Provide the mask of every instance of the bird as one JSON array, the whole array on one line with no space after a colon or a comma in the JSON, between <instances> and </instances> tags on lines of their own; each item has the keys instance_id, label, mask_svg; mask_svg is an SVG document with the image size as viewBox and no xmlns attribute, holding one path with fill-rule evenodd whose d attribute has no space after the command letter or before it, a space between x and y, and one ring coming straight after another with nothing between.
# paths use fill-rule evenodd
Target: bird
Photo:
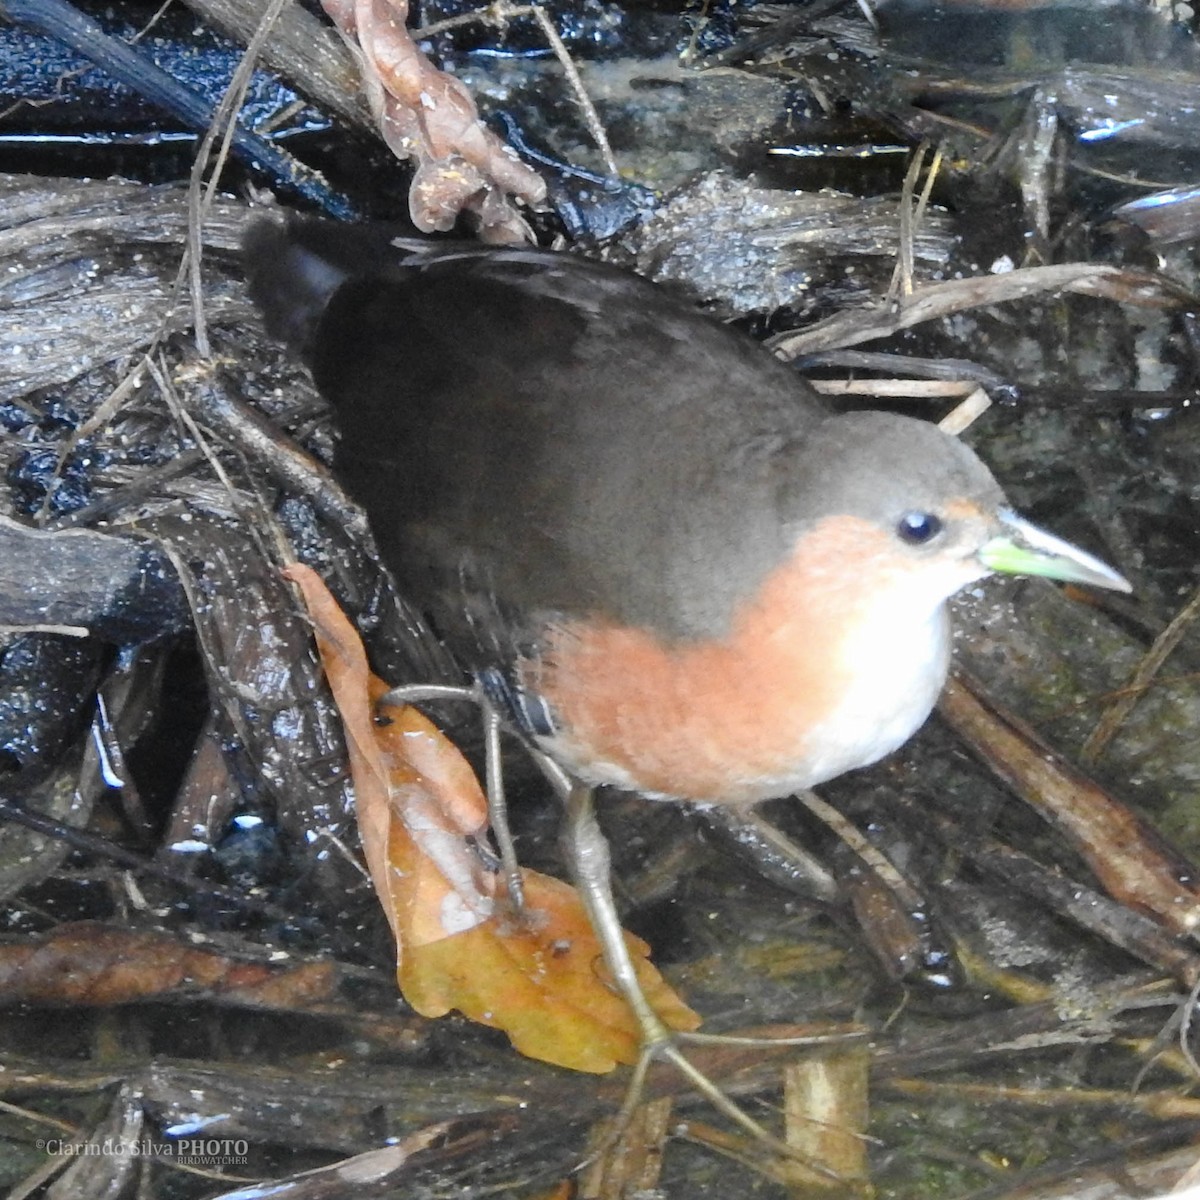
<instances>
[{"instance_id":1,"label":"bird","mask_svg":"<svg viewBox=\"0 0 1200 1200\"><path fill-rule=\"evenodd\" d=\"M987 465L963 442L924 420L885 412L839 412L788 366L744 332L713 320L684 297L621 268L554 250L421 241L295 215L254 221L243 240L247 285L268 329L300 355L336 416L335 472L367 513L382 559L466 672L580 800L582 830L590 791L606 785L661 799L745 807L816 785L889 755L923 725L945 681L950 661L949 596L992 572L1020 573L1127 591L1129 584L1106 564L1017 515ZM605 954L619 978L622 944L614 910L598 916L617 930ZM594 892L602 869L576 854ZM642 1012L648 1040L666 1035Z\"/></svg>"},{"instance_id":2,"label":"bird","mask_svg":"<svg viewBox=\"0 0 1200 1200\"><path fill-rule=\"evenodd\" d=\"M486 680L516 728L578 779L664 798L744 805L808 788L892 753L921 726L937 699L949 666L948 597L992 571L1028 573L1128 591L1128 584L1107 566L1017 517L987 467L965 444L924 420L878 412L837 413L793 371L743 333L715 322L672 293L625 270L554 251L440 243L378 246L379 233L320 220L261 221L250 227L245 252L250 291L269 327L303 356L339 424L336 472L367 513L384 561L467 671Z\"/></svg>"}]
</instances>

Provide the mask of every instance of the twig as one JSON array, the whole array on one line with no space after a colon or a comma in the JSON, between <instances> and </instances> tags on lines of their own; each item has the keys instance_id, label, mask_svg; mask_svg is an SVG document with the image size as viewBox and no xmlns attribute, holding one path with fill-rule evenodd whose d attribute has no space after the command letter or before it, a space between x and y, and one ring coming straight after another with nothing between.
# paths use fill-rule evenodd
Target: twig
<instances>
[{"instance_id":1,"label":"twig","mask_svg":"<svg viewBox=\"0 0 1200 1200\"><path fill-rule=\"evenodd\" d=\"M47 623L14 624L0 624L0 638L29 633L41 633L64 637L88 638L92 636L92 630L84 626Z\"/></svg>"},{"instance_id":2,"label":"twig","mask_svg":"<svg viewBox=\"0 0 1200 1200\"><path fill-rule=\"evenodd\" d=\"M810 813L829 828L879 877L900 903L911 912L925 907L923 899L883 853L876 848L856 826L814 792L806 790L797 793L797 798Z\"/></svg>"},{"instance_id":3,"label":"twig","mask_svg":"<svg viewBox=\"0 0 1200 1200\"><path fill-rule=\"evenodd\" d=\"M1200 614L1200 589L1197 589L1162 632L1142 659L1117 700L1106 709L1080 751L1083 762L1092 762L1101 755L1145 693L1148 687Z\"/></svg>"},{"instance_id":4,"label":"twig","mask_svg":"<svg viewBox=\"0 0 1200 1200\"><path fill-rule=\"evenodd\" d=\"M895 398L941 400L948 399L963 400L977 389L977 385L970 381L944 380L914 380L897 378L893 379L818 379L808 380L811 387L823 395L838 396L860 395L882 398Z\"/></svg>"},{"instance_id":5,"label":"twig","mask_svg":"<svg viewBox=\"0 0 1200 1200\"><path fill-rule=\"evenodd\" d=\"M295 912L251 895L239 889L201 880L186 872L145 857L105 838L68 825L0 797L0 821L12 822L44 836L58 840L79 851L110 860L138 873L156 878L196 895L207 897L259 914L272 920L294 921Z\"/></svg>"},{"instance_id":6,"label":"twig","mask_svg":"<svg viewBox=\"0 0 1200 1200\"><path fill-rule=\"evenodd\" d=\"M843 348L890 335L921 323L972 308L1019 300L1035 295L1066 292L1102 297L1132 304L1179 307L1194 303L1194 298L1164 277L1095 263L1070 263L1018 269L1002 274L967 277L917 288L902 309L884 304L871 309L845 311L800 331L789 332L770 339L766 343L784 360L832 348Z\"/></svg>"},{"instance_id":7,"label":"twig","mask_svg":"<svg viewBox=\"0 0 1200 1200\"><path fill-rule=\"evenodd\" d=\"M411 36L416 41L425 40L453 29L475 24L486 24L503 28L512 19L533 14L534 10L530 5L510 5L504 0L498 0L486 8L448 18L411 30Z\"/></svg>"},{"instance_id":8,"label":"twig","mask_svg":"<svg viewBox=\"0 0 1200 1200\"><path fill-rule=\"evenodd\" d=\"M187 253L186 257L192 305L195 343L201 359L212 358L203 308L203 285L201 268L203 223L212 204L237 128L237 115L244 103L260 52L281 12L289 0L271 0L243 55L203 137L194 161L189 184L188 202L189 214ZM215 162L202 197L200 190L205 170L208 166L213 144L219 134L221 139Z\"/></svg>"},{"instance_id":9,"label":"twig","mask_svg":"<svg viewBox=\"0 0 1200 1200\"><path fill-rule=\"evenodd\" d=\"M1165 843L1145 820L1117 800L1047 746L1026 723L984 694L979 684L959 670L949 681L937 708L939 713L996 775L1058 830L1084 859L1110 896L1152 917L1177 937L1194 938L1200 926L1200 893L1195 866Z\"/></svg>"},{"instance_id":10,"label":"twig","mask_svg":"<svg viewBox=\"0 0 1200 1200\"><path fill-rule=\"evenodd\" d=\"M597 111L586 91L581 77L566 47L553 23L540 5L534 4L531 9L551 48L558 59L575 94L575 99L583 115L589 131L600 151L607 171L612 177L619 177L619 170L604 128Z\"/></svg>"},{"instance_id":11,"label":"twig","mask_svg":"<svg viewBox=\"0 0 1200 1200\"><path fill-rule=\"evenodd\" d=\"M920 195L914 200L913 195L930 145L923 141L915 153L904 180L899 210L900 228L898 243L898 260L888 292L888 300L893 303L899 296L908 297L913 293L914 251L915 239L927 210L929 199L943 159L943 151L938 147L929 166Z\"/></svg>"},{"instance_id":12,"label":"twig","mask_svg":"<svg viewBox=\"0 0 1200 1200\"><path fill-rule=\"evenodd\" d=\"M513 18L532 15L537 21L550 48L560 62L588 128L602 155L607 173L614 178L620 173L603 125L566 45L543 7L537 4L525 5L511 5L505 0L498 0L486 8L463 14L412 30L411 35L414 40L422 40L452 29L475 23L503 26Z\"/></svg>"},{"instance_id":13,"label":"twig","mask_svg":"<svg viewBox=\"0 0 1200 1200\"><path fill-rule=\"evenodd\" d=\"M1200 998L1200 977L1192 987L1180 1011L1178 1038L1181 1053L1191 1068L1196 1078L1200 1078L1200 1065L1191 1047L1191 1031Z\"/></svg>"},{"instance_id":14,"label":"twig","mask_svg":"<svg viewBox=\"0 0 1200 1200\"><path fill-rule=\"evenodd\" d=\"M51 36L87 58L152 103L162 107L194 129L205 129L214 116L208 100L160 67L152 59L121 39L108 35L100 25L65 0L0 0L0 17ZM353 210L345 198L332 192L317 173L306 167L273 143L238 125L233 136L240 156L278 177L334 215L349 216Z\"/></svg>"},{"instance_id":15,"label":"twig","mask_svg":"<svg viewBox=\"0 0 1200 1200\"><path fill-rule=\"evenodd\" d=\"M1109 1089L1020 1087L1000 1085L932 1081L921 1079L889 1079L882 1085L888 1090L909 1097L953 1099L974 1105L1004 1103L1051 1110L1075 1111L1086 1108L1110 1108L1161 1120L1196 1119L1200 1114L1200 1099L1178 1095L1174 1090L1132 1095L1126 1090Z\"/></svg>"},{"instance_id":16,"label":"twig","mask_svg":"<svg viewBox=\"0 0 1200 1200\"><path fill-rule=\"evenodd\" d=\"M887 294L887 303L894 304L901 298L912 295L914 226L914 208L913 195L930 145L923 140L916 149L909 164L903 183L899 207L899 228L897 260Z\"/></svg>"},{"instance_id":17,"label":"twig","mask_svg":"<svg viewBox=\"0 0 1200 1200\"><path fill-rule=\"evenodd\" d=\"M967 430L992 404L991 398L982 387L976 387L937 424L943 431L958 436Z\"/></svg>"}]
</instances>

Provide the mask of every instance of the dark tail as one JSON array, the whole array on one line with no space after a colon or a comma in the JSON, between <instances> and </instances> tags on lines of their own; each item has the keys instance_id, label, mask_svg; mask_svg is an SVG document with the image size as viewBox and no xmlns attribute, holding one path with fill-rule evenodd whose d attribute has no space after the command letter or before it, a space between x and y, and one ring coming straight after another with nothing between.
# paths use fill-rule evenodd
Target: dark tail
<instances>
[{"instance_id":1,"label":"dark tail","mask_svg":"<svg viewBox=\"0 0 1200 1200\"><path fill-rule=\"evenodd\" d=\"M335 291L351 277L380 273L404 255L391 244L393 235L407 231L376 226L353 225L292 215L284 220L265 217L250 224L243 238L242 249L248 292L263 316L268 332L308 358L322 317Z\"/></svg>"}]
</instances>

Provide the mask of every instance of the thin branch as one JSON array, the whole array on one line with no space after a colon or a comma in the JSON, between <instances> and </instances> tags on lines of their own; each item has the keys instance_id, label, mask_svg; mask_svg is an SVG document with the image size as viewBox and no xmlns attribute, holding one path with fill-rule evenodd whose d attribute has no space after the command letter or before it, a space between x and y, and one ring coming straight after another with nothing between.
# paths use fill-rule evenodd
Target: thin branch
<instances>
[{"instance_id":1,"label":"thin branch","mask_svg":"<svg viewBox=\"0 0 1200 1200\"><path fill-rule=\"evenodd\" d=\"M575 100L583 115L589 131L600 151L608 174L613 177L619 177L619 170L605 130L598 113L585 88L581 76L557 30L542 6L534 3L531 7L533 14L561 65L575 95Z\"/></svg>"},{"instance_id":2,"label":"thin branch","mask_svg":"<svg viewBox=\"0 0 1200 1200\"><path fill-rule=\"evenodd\" d=\"M204 135L194 161L189 184L189 219L186 261L188 269L196 348L202 359L210 359L212 355L203 308L202 251L203 222L212 204L237 127L237 116L244 103L260 52L281 12L289 0L271 0L240 61ZM214 165L202 196L200 191L205 171L209 163L213 145L219 134L221 141Z\"/></svg>"},{"instance_id":3,"label":"thin branch","mask_svg":"<svg viewBox=\"0 0 1200 1200\"><path fill-rule=\"evenodd\" d=\"M1081 758L1084 762L1092 762L1103 753L1175 649L1200 615L1200 589L1197 589L1162 632L1142 659L1117 700L1106 709L1082 747Z\"/></svg>"}]
</instances>

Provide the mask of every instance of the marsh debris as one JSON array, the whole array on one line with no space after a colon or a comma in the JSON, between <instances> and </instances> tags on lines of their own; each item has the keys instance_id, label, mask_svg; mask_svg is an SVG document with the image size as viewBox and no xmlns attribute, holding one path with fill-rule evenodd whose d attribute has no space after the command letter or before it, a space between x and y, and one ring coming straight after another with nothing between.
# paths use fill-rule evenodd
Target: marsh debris
<instances>
[{"instance_id":1,"label":"marsh debris","mask_svg":"<svg viewBox=\"0 0 1200 1200\"><path fill-rule=\"evenodd\" d=\"M1037 736L1022 740L1010 719L963 742L961 706L891 761L830 786L824 799L860 832L857 848L811 808L770 806L776 836L697 828L670 807L614 797L604 806L639 927L671 980L717 1029L788 1025L870 1029L867 1163L875 1189L899 1197L970 1193L1072 1195L1061 1177L1087 1174L1112 1196L1125 1173L1174 1183L1194 1160L1195 878L1199 650L1189 612L1198 561L1196 173L1194 36L1139 5L1103 9L1126 23L1083 63L1032 28L1079 28L1078 9L968 36L977 66L937 61L921 20L888 5L879 34L850 4L645 13L591 2L554 9L623 174L613 182L533 23L484 22L427 38L488 114L503 108L547 174L592 181L570 191L573 225L551 210L521 212L535 233L631 264L803 356L806 370L880 380L951 359L999 401L970 434L1023 511L1107 555L1137 582L1136 599L1095 604L1039 584L982 584L959 602L957 654L991 709L1013 709ZM265 338L243 290L235 252L266 164L232 175L203 218L201 296L213 357L198 357L179 255L195 218L177 156L112 164L135 180L66 178L63 147L100 117L67 80L0 115L0 137L45 133L54 153L0 179L0 819L0 881L8 927L0 953L0 1053L3 1057L5 1184L52 1171L36 1139L177 1143L191 1132L247 1142L245 1159L204 1177L172 1158L61 1160L54 1193L214 1196L266 1179L294 1196L536 1194L578 1165L591 1129L619 1105L623 1087L519 1060L499 1038L455 1018L424 1022L397 1005L388 930L357 862L343 744L301 609L279 571L293 557L316 567L364 635L376 669L393 683L455 681L454 665L379 565L363 522L327 474L334 429L308 378ZM275 78L308 100L294 146L375 216L405 220L404 173L368 142L371 127L335 33L293 8L266 59ZM587 1185L599 1196L633 1185L673 1196L781 1195L781 1173L740 1166L726 1130L707 1130L677 1081L652 1073L635 1162ZM734 1094L781 1102L787 1053L750 1048L699 1062ZM1082 809L1073 846L1010 794L1019 756L1040 802L1055 754L1080 763L1056 779ZM516 762L518 847L530 864L555 870L556 812ZM253 32L247 5L195 7L235 37ZM907 189L903 171L922 138L946 152ZM178 126L138 102L122 118L146 135ZM1119 819L1127 835L1117 887L1104 838ZM769 860L768 881L729 851L734 840ZM473 751L478 730L451 709L441 714ZM24 33L5 27L4 54L25 55ZM852 1108L864 1075L856 1065L842 1099ZM1113 698L1131 703L1094 734ZM1141 869L1175 892L1149 894Z\"/></svg>"}]
</instances>

